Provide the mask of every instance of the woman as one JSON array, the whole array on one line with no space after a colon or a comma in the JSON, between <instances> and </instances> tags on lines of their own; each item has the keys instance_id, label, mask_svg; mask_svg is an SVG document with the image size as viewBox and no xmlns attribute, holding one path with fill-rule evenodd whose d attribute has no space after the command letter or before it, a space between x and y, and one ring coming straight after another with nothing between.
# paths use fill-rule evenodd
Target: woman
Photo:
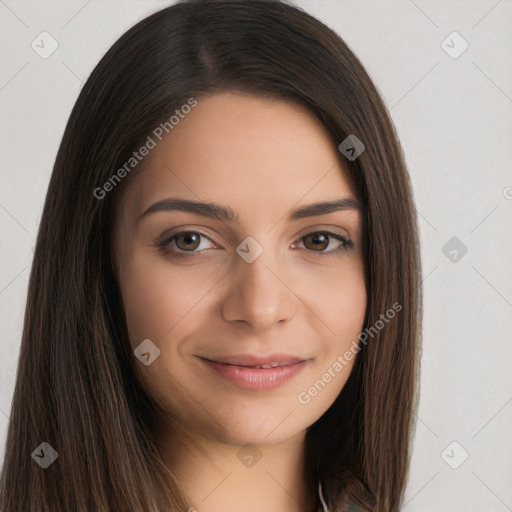
<instances>
[{"instance_id":1,"label":"woman","mask_svg":"<svg viewBox=\"0 0 512 512\"><path fill-rule=\"evenodd\" d=\"M170 6L137 23L114 44L89 77L70 116L52 174L39 231L30 281L19 365L0 487L1 511L236 511L319 511L346 510L398 512L406 483L417 395L421 308L419 244L412 190L397 135L382 100L360 62L334 31L299 9L282 1L192 0Z\"/></svg>"}]
</instances>

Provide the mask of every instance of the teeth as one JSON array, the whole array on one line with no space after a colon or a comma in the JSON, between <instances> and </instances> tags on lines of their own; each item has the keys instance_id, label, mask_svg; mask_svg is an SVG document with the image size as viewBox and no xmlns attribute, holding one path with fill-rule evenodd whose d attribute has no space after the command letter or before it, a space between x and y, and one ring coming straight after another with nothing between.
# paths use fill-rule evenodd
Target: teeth
<instances>
[{"instance_id":1,"label":"teeth","mask_svg":"<svg viewBox=\"0 0 512 512\"><path fill-rule=\"evenodd\" d=\"M256 366L253 368L259 369L263 369L274 368L278 366L285 366L290 364L292 363L286 362L281 363L273 362L272 363L261 365Z\"/></svg>"}]
</instances>

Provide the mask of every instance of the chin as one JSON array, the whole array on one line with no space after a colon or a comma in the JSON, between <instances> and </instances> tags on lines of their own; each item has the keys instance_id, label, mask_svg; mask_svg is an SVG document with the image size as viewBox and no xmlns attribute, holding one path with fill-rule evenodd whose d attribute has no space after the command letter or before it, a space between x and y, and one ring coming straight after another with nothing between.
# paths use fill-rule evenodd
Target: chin
<instances>
[{"instance_id":1,"label":"chin","mask_svg":"<svg viewBox=\"0 0 512 512\"><path fill-rule=\"evenodd\" d=\"M216 417L221 425L209 425L208 429L210 434L218 440L233 445L242 446L248 443L256 445L269 445L281 443L305 431L309 425L308 421L298 419L291 408L288 412L284 413L285 408L281 408L279 413L269 414L263 413L256 408L249 414L237 415L232 415L228 418L223 419Z\"/></svg>"}]
</instances>

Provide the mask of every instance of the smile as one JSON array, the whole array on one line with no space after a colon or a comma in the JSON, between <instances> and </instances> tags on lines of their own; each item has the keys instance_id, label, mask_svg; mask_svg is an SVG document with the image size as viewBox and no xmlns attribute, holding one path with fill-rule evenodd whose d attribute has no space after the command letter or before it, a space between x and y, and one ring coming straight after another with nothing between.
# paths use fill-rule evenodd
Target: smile
<instances>
[{"instance_id":1,"label":"smile","mask_svg":"<svg viewBox=\"0 0 512 512\"><path fill-rule=\"evenodd\" d=\"M200 358L208 368L216 372L217 375L243 389L249 390L260 391L273 390L283 385L299 373L307 364L307 360L289 361L275 361L254 365L254 366L215 361L204 358Z\"/></svg>"}]
</instances>

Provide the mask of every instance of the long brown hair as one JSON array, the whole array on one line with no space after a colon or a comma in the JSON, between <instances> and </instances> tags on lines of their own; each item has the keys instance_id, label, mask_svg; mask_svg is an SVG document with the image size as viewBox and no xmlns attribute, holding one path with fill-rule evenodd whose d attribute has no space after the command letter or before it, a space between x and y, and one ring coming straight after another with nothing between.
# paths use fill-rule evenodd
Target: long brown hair
<instances>
[{"instance_id":1,"label":"long brown hair","mask_svg":"<svg viewBox=\"0 0 512 512\"><path fill-rule=\"evenodd\" d=\"M87 80L70 115L53 169L39 229L30 279L16 382L0 484L0 507L3 512L185 511L189 508L179 481L163 463L154 440L155 406L135 379L125 320L111 260L115 206L142 166L132 169L119 183L110 181L109 193L97 192L129 159L155 128L189 100L229 89L295 101L319 118L336 147L351 134L364 143L366 149L355 159L338 154L364 207L364 253L368 299L364 332L350 377L332 407L308 430L306 438L307 465L321 481L328 506L337 507L343 495L375 512L398 512L407 480L417 395L422 308L419 243L412 189L397 134L383 101L360 61L336 33L297 7L280 0L190 0L162 9L136 24L111 47ZM48 451L48 444L59 456L45 470L36 463L35 449ZM394 319L384 322L382 317L397 305L401 308Z\"/></svg>"}]
</instances>

